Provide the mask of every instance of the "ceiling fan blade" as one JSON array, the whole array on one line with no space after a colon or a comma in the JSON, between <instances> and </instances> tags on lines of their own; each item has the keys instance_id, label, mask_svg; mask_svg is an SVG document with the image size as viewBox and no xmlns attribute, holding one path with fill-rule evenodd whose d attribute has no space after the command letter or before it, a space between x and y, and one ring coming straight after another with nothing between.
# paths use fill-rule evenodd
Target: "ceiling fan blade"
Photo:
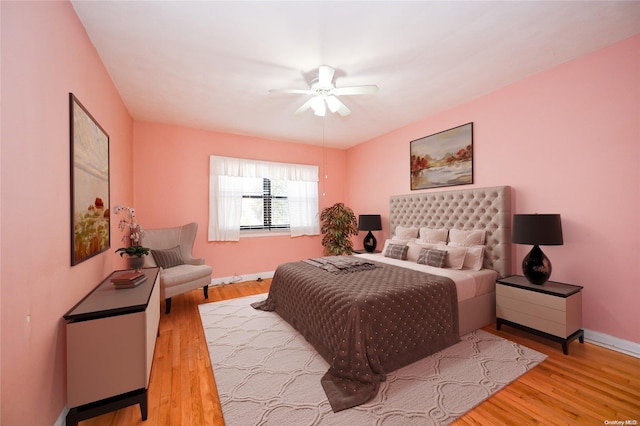
<instances>
[{"instance_id":1,"label":"ceiling fan blade","mask_svg":"<svg viewBox=\"0 0 640 426\"><path fill-rule=\"evenodd\" d=\"M326 102L331 112L335 113L338 112L342 116L348 116L351 112L349 108L337 98L331 95L326 97Z\"/></svg>"},{"instance_id":2,"label":"ceiling fan blade","mask_svg":"<svg viewBox=\"0 0 640 426\"><path fill-rule=\"evenodd\" d=\"M373 94L377 93L378 89L377 85L365 85L361 86L352 86L333 89L333 93L336 95L358 95Z\"/></svg>"},{"instance_id":3,"label":"ceiling fan blade","mask_svg":"<svg viewBox=\"0 0 640 426\"><path fill-rule=\"evenodd\" d=\"M318 81L319 85L322 86L331 86L335 70L331 67L325 65L321 65L319 68Z\"/></svg>"},{"instance_id":4,"label":"ceiling fan blade","mask_svg":"<svg viewBox=\"0 0 640 426\"><path fill-rule=\"evenodd\" d=\"M311 106L314 98L312 98L308 100L294 113L294 115L298 115L303 113L308 110Z\"/></svg>"},{"instance_id":5,"label":"ceiling fan blade","mask_svg":"<svg viewBox=\"0 0 640 426\"><path fill-rule=\"evenodd\" d=\"M268 93L284 94L315 94L315 92L310 89L272 89L268 91L270 92Z\"/></svg>"}]
</instances>

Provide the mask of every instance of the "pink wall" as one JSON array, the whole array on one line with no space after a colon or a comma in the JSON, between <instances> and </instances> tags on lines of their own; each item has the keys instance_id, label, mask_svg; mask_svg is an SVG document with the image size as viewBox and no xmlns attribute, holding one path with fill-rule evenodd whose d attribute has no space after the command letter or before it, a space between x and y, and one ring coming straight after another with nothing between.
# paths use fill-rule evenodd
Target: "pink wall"
<instances>
[{"instance_id":1,"label":"pink wall","mask_svg":"<svg viewBox=\"0 0 640 426\"><path fill-rule=\"evenodd\" d=\"M473 101L357 146L347 151L348 187L348 202L355 211L380 212L388 220L388 196L409 193L409 141L469 122L474 122L474 187L509 185L513 187L515 213L561 213L565 245L542 248L553 262L553 280L583 285L583 327L640 344L640 323L638 319L640 260L640 167L640 35L616 45L542 73ZM513 265L521 274L520 261L531 247L516 245ZM379 239L389 235L388 222ZM377 196L370 197L370 187L375 187ZM444 189L463 189L469 186Z\"/></svg>"},{"instance_id":2,"label":"pink wall","mask_svg":"<svg viewBox=\"0 0 640 426\"><path fill-rule=\"evenodd\" d=\"M111 204L135 205L141 222L148 227L172 226L194 220L201 224L195 251L214 266L214 277L273 270L278 263L321 254L319 237L270 237L246 239L238 243L206 242L209 154L322 165L322 148L227 135L158 124L133 122L69 2L0 2L1 36L1 122L0 301L1 353L0 422L4 424L53 424L65 405L65 333L62 315L122 261L111 250L74 267L69 266L69 157L68 92L74 92L110 135ZM640 343L639 323L634 313L638 305L640 189L638 163L640 156L640 37L636 37L348 150L327 150L328 179L322 185L321 208L344 199L358 213L388 213L388 195L408 192L408 147L411 140L473 120L475 135L475 186L513 185L515 212L557 212L563 215L565 246L544 248L554 263L554 279L584 285L584 327ZM119 246L120 233L112 223L112 250ZM516 246L515 259L521 259L529 247Z\"/></svg>"},{"instance_id":3,"label":"pink wall","mask_svg":"<svg viewBox=\"0 0 640 426\"><path fill-rule=\"evenodd\" d=\"M0 423L7 425L52 425L66 404L66 369L65 330L62 316L103 279L119 262L112 249L71 268L70 263L69 120L68 92L73 92L110 136L111 202L132 202L132 146L133 122L70 4L59 2L1 2L2 63L1 226L2 233L1 248L1 414ZM119 231L112 225L112 247L119 242Z\"/></svg>"},{"instance_id":4,"label":"pink wall","mask_svg":"<svg viewBox=\"0 0 640 426\"><path fill-rule=\"evenodd\" d=\"M243 238L238 242L207 242L208 225L209 157L213 155L316 165L320 167L321 180L319 189L320 209L345 199L345 151L291 143L279 142L234 135L217 133L161 124L136 122L134 126L134 169L135 205L140 223L146 228L177 226L193 221L200 224L193 253L198 257L203 257L213 268L213 277L220 277L273 271L279 263L323 255L319 236L292 238L288 236ZM326 157L326 174L323 170L323 152Z\"/></svg>"}]
</instances>

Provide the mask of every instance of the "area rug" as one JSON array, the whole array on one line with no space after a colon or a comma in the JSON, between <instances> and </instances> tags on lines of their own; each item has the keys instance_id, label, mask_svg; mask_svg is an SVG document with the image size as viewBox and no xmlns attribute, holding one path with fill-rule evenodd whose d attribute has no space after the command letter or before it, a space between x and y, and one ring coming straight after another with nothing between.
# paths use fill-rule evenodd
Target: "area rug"
<instances>
[{"instance_id":1,"label":"area rug","mask_svg":"<svg viewBox=\"0 0 640 426\"><path fill-rule=\"evenodd\" d=\"M328 364L299 333L275 313L254 310L249 303L264 299L265 294L199 305L200 313L226 426L272 425L447 425L544 360L546 355L480 330L467 334L455 345L387 375L387 380L381 384L378 395L368 403L336 413L332 411L320 382L321 377L328 370Z\"/></svg>"}]
</instances>

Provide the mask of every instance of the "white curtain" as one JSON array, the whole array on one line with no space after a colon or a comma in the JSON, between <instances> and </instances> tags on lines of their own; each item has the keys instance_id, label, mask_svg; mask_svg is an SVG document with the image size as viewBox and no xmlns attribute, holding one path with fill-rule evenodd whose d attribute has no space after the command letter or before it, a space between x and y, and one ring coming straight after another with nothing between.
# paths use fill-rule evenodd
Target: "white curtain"
<instances>
[{"instance_id":1,"label":"white curtain","mask_svg":"<svg viewBox=\"0 0 640 426\"><path fill-rule=\"evenodd\" d=\"M290 231L292 237L307 235L318 235L320 231L318 217L318 186L317 182L298 181L287 181L287 194L289 206Z\"/></svg>"},{"instance_id":2,"label":"white curtain","mask_svg":"<svg viewBox=\"0 0 640 426\"><path fill-rule=\"evenodd\" d=\"M210 156L210 197L209 228L208 237L209 241L238 241L240 236L240 227L242 196L242 179L237 178L253 177L287 181L291 236L312 235L319 235L318 194L318 166L278 163L217 156Z\"/></svg>"},{"instance_id":3,"label":"white curtain","mask_svg":"<svg viewBox=\"0 0 640 426\"><path fill-rule=\"evenodd\" d=\"M210 175L210 203L209 226L209 241L238 241L240 234L240 223L242 208L242 201L243 187L242 178L229 176Z\"/></svg>"}]
</instances>

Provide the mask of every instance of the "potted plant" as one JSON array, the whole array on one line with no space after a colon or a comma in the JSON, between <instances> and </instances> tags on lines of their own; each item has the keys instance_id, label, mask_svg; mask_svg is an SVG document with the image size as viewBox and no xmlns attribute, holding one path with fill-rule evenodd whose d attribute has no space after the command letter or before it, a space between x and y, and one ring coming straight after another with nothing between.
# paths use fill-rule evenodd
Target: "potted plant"
<instances>
[{"instance_id":1,"label":"potted plant","mask_svg":"<svg viewBox=\"0 0 640 426\"><path fill-rule=\"evenodd\" d=\"M141 225L136 222L135 215L135 210L130 207L118 205L114 209L115 215L123 211L127 211L127 216L121 219L118 226L121 231L126 232L122 239L123 242L129 242L129 246L118 248L115 252L120 254L120 256L128 255L128 266L137 271L141 269L144 264L144 260L143 256L150 254L150 249L140 245L142 235L144 231Z\"/></svg>"},{"instance_id":2,"label":"potted plant","mask_svg":"<svg viewBox=\"0 0 640 426\"><path fill-rule=\"evenodd\" d=\"M123 256L125 253L131 257L141 257L144 255L148 255L150 251L150 249L142 246L130 246L128 247L123 247L116 249L116 253L120 252L120 256Z\"/></svg>"},{"instance_id":3,"label":"potted plant","mask_svg":"<svg viewBox=\"0 0 640 426\"><path fill-rule=\"evenodd\" d=\"M325 254L330 255L348 255L352 254L353 245L350 236L354 236L358 235L358 230L356 216L350 208L341 203L337 203L332 206L326 208L322 211L320 216L321 222L322 244L325 249Z\"/></svg>"}]
</instances>

